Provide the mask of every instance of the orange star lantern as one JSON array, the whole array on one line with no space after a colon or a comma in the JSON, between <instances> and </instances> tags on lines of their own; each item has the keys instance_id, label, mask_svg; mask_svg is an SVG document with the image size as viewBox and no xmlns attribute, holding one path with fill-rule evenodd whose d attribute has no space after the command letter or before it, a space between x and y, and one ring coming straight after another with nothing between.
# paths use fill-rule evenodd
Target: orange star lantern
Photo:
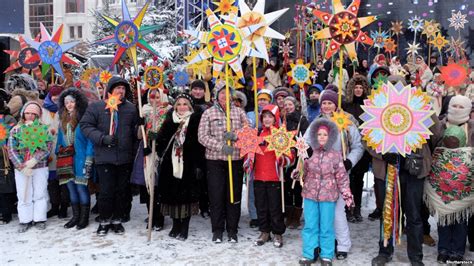
<instances>
[{"instance_id":1,"label":"orange star lantern","mask_svg":"<svg viewBox=\"0 0 474 266\"><path fill-rule=\"evenodd\" d=\"M361 29L363 28L376 20L377 16L372 16L360 18L357 17L361 0L354 0L346 10L340 0L333 0L333 6L334 14L323 12L317 9L313 9L313 14L321 20L328 27L316 32L313 36L314 39L331 39L325 55L326 59L330 58L334 54L343 46L346 50L351 60L356 62L357 58L357 55L355 47L355 42L361 42L369 45L373 45L373 40Z\"/></svg>"},{"instance_id":2,"label":"orange star lantern","mask_svg":"<svg viewBox=\"0 0 474 266\"><path fill-rule=\"evenodd\" d=\"M294 148L296 146L296 142L294 139L297 131L288 131L284 125L279 128L271 127L271 135L265 136L264 138L269 144L266 151L274 151L277 158L278 158L284 155L291 156L291 148Z\"/></svg>"}]
</instances>

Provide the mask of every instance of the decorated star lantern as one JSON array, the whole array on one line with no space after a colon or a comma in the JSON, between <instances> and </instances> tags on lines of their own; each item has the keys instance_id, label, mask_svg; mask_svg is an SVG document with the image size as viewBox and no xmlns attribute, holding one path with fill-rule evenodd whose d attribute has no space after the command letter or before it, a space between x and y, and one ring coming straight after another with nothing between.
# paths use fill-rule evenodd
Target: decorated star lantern
<instances>
[{"instance_id":1,"label":"decorated star lantern","mask_svg":"<svg viewBox=\"0 0 474 266\"><path fill-rule=\"evenodd\" d=\"M434 38L439 31L440 24L433 20L425 20L424 22L422 34L426 35L429 38L433 37Z\"/></svg>"},{"instance_id":2,"label":"decorated star lantern","mask_svg":"<svg viewBox=\"0 0 474 266\"><path fill-rule=\"evenodd\" d=\"M430 105L431 98L425 93L415 87L405 86L400 82L395 85L388 82L382 86L371 94L368 99L364 100L364 105L360 107L365 111L360 117L364 121L360 128L362 129L361 134L369 147L373 148L377 153L397 153L405 157L407 153L410 154L420 148L432 134L429 129L434 123L431 117L434 113Z\"/></svg>"},{"instance_id":3,"label":"decorated star lantern","mask_svg":"<svg viewBox=\"0 0 474 266\"><path fill-rule=\"evenodd\" d=\"M152 89L157 89L162 87L163 86L164 78L164 71L162 67L156 66L150 66L145 69L144 76L144 82L147 88Z\"/></svg>"},{"instance_id":4,"label":"decorated star lantern","mask_svg":"<svg viewBox=\"0 0 474 266\"><path fill-rule=\"evenodd\" d=\"M386 52L392 54L390 53L395 53L397 48L397 44L395 44L395 41L391 38L387 38L383 46Z\"/></svg>"},{"instance_id":5,"label":"decorated star lantern","mask_svg":"<svg viewBox=\"0 0 474 266\"><path fill-rule=\"evenodd\" d=\"M301 131L296 139L296 142L295 147L297 151L297 155L299 159L304 159L309 158L308 151L308 150L310 147L301 134Z\"/></svg>"},{"instance_id":6,"label":"decorated star lantern","mask_svg":"<svg viewBox=\"0 0 474 266\"><path fill-rule=\"evenodd\" d=\"M348 114L345 112L341 110L338 111L334 112L331 118L331 119L336 125L339 131L341 132L348 128L352 123Z\"/></svg>"},{"instance_id":7,"label":"decorated star lantern","mask_svg":"<svg viewBox=\"0 0 474 266\"><path fill-rule=\"evenodd\" d=\"M47 30L41 22L40 24L41 33L41 37L40 42L35 40L31 40L27 38L26 41L29 45L39 52L25 60L26 63L35 65L37 61L41 61L42 67L42 76L45 76L51 66L64 79L64 74L62 70L61 63L64 62L72 65L76 65L78 64L64 53L69 50L75 46L80 43L78 41L66 43L62 44L63 24L57 29L53 36L50 35Z\"/></svg>"},{"instance_id":8,"label":"decorated star lantern","mask_svg":"<svg viewBox=\"0 0 474 266\"><path fill-rule=\"evenodd\" d=\"M447 20L450 22L449 27L454 27L455 31L456 30L464 29L464 24L468 23L469 21L466 19L467 15L461 13L461 11L459 11L456 13L452 12L452 17Z\"/></svg>"},{"instance_id":9,"label":"decorated star lantern","mask_svg":"<svg viewBox=\"0 0 474 266\"><path fill-rule=\"evenodd\" d=\"M384 47L386 41L389 37L389 36L388 32L384 31L371 31L371 33L370 35L374 42L373 46L380 49Z\"/></svg>"},{"instance_id":10,"label":"decorated star lantern","mask_svg":"<svg viewBox=\"0 0 474 266\"><path fill-rule=\"evenodd\" d=\"M311 84L311 80L310 79L311 73L309 69L310 67L310 63L304 64L302 59L298 59L296 63L297 64L290 64L291 68L291 71L287 73L289 77L293 78L292 79L290 83L290 85L298 84L299 88L304 88L305 83L306 84Z\"/></svg>"},{"instance_id":11,"label":"decorated star lantern","mask_svg":"<svg viewBox=\"0 0 474 266\"><path fill-rule=\"evenodd\" d=\"M294 139L297 131L287 131L286 126L282 126L278 128L272 127L271 130L271 134L264 137L265 141L269 144L266 151L274 151L277 158L279 158L284 155L291 156L291 148L295 147L296 143Z\"/></svg>"},{"instance_id":12,"label":"decorated star lantern","mask_svg":"<svg viewBox=\"0 0 474 266\"><path fill-rule=\"evenodd\" d=\"M392 26L390 29L392 32L394 34L398 36L398 35L403 34L403 21L393 21L395 22L391 22Z\"/></svg>"},{"instance_id":13,"label":"decorated star lantern","mask_svg":"<svg viewBox=\"0 0 474 266\"><path fill-rule=\"evenodd\" d=\"M109 17L102 14L101 15L111 26L115 27L114 34L104 38L95 42L95 44L117 44L117 49L112 64L112 66L116 64L125 52L133 62L136 70L137 68L137 47L145 50L153 54L158 56L157 52L145 41L144 36L151 33L159 28L159 25L142 26L142 22L145 15L146 11L150 4L149 0L141 9L133 20L132 20L125 0L122 0L122 21L117 21Z\"/></svg>"},{"instance_id":14,"label":"decorated star lantern","mask_svg":"<svg viewBox=\"0 0 474 266\"><path fill-rule=\"evenodd\" d=\"M210 31L206 32L185 30L185 33L195 38L199 39L202 44L206 44L206 48L202 49L188 64L192 64L209 58L213 58L213 78L216 79L227 63L230 66L239 78L244 81L243 73L241 65L241 62L245 56L252 56L261 58L265 58L260 52L250 47L250 42L245 39L264 25L261 23L244 28L237 28L237 17L236 13L232 12L226 18L223 24L211 9L207 9L206 13L210 27Z\"/></svg>"},{"instance_id":15,"label":"decorated star lantern","mask_svg":"<svg viewBox=\"0 0 474 266\"><path fill-rule=\"evenodd\" d=\"M8 139L10 133L10 129L14 126L14 123L6 123L5 121L5 117L2 113L0 116L0 146L1 146L5 145Z\"/></svg>"},{"instance_id":16,"label":"decorated star lantern","mask_svg":"<svg viewBox=\"0 0 474 266\"><path fill-rule=\"evenodd\" d=\"M108 93L108 97L106 101L106 105L105 109L108 109L112 114L114 111L118 111L118 106L121 102L120 97L120 95L116 94L112 94Z\"/></svg>"},{"instance_id":17,"label":"decorated star lantern","mask_svg":"<svg viewBox=\"0 0 474 266\"><path fill-rule=\"evenodd\" d=\"M186 86L188 84L189 80L189 76L187 72L183 70L179 70L181 71L176 72L174 76L174 82L175 82L177 86L182 87Z\"/></svg>"},{"instance_id":18,"label":"decorated star lantern","mask_svg":"<svg viewBox=\"0 0 474 266\"><path fill-rule=\"evenodd\" d=\"M22 67L21 72L24 73L29 73L31 70L37 78L40 79L42 78L41 72L39 68L40 60L37 55L38 51L32 47L28 47L27 43L22 36L19 36L20 50L4 50L4 52L10 55L14 59L15 59L14 63L9 66L3 73L7 73L15 70ZM35 39L36 42L40 42L39 35ZM34 56L36 59L32 61L29 61L29 59Z\"/></svg>"},{"instance_id":19,"label":"decorated star lantern","mask_svg":"<svg viewBox=\"0 0 474 266\"><path fill-rule=\"evenodd\" d=\"M357 56L355 46L355 42L361 42L369 45L373 45L373 41L366 33L362 31L363 28L376 20L376 16L363 17L361 18L357 17L360 5L360 0L354 0L345 10L341 1L342 0L333 0L333 6L334 14L323 12L317 9L313 9L313 14L321 20L328 27L316 32L312 37L316 39L331 39L325 55L327 59L337 52L343 45L351 60L356 62Z\"/></svg>"},{"instance_id":20,"label":"decorated star lantern","mask_svg":"<svg viewBox=\"0 0 474 266\"><path fill-rule=\"evenodd\" d=\"M33 123L29 124L22 124L20 130L14 135L19 142L19 149L28 149L31 155L35 152L41 150L45 152L48 148L47 142L52 141L52 137L49 133L48 126L40 123L37 118Z\"/></svg>"},{"instance_id":21,"label":"decorated star lantern","mask_svg":"<svg viewBox=\"0 0 474 266\"><path fill-rule=\"evenodd\" d=\"M264 39L271 40L270 38L284 40L285 36L276 31L269 27L269 26L286 12L288 8L283 9L269 13L265 14L265 0L257 0L252 11L244 1L239 1L241 16L238 21L238 27L243 28L248 27L254 25L261 25L261 27L250 35L247 38L264 57L267 62L269 61L268 57L267 46Z\"/></svg>"},{"instance_id":22,"label":"decorated star lantern","mask_svg":"<svg viewBox=\"0 0 474 266\"><path fill-rule=\"evenodd\" d=\"M448 66L441 66L440 70L441 72L441 79L445 82L445 86L452 87L456 87L465 84L468 78L470 70L469 69L469 64L466 62L455 62L451 60L447 65Z\"/></svg>"},{"instance_id":23,"label":"decorated star lantern","mask_svg":"<svg viewBox=\"0 0 474 266\"><path fill-rule=\"evenodd\" d=\"M234 145L235 147L240 149L240 156L241 158L247 155L254 156L255 153L263 155L263 152L260 147L260 143L263 141L263 137L258 136L258 130L247 125L242 128L236 131L237 139Z\"/></svg>"},{"instance_id":24,"label":"decorated star lantern","mask_svg":"<svg viewBox=\"0 0 474 266\"><path fill-rule=\"evenodd\" d=\"M192 64L189 63L189 62L193 61L193 59L197 57L199 53L199 51L194 49L190 49L189 53L185 58L186 62L188 62L188 64L186 66L187 69L191 69L194 76L200 79L204 79L203 78L208 72L212 65L212 63L207 59L199 61L197 61Z\"/></svg>"},{"instance_id":25,"label":"decorated star lantern","mask_svg":"<svg viewBox=\"0 0 474 266\"><path fill-rule=\"evenodd\" d=\"M448 41L443 37L441 33L438 32L435 37L431 40L428 42L437 48L440 52L448 43Z\"/></svg>"}]
</instances>

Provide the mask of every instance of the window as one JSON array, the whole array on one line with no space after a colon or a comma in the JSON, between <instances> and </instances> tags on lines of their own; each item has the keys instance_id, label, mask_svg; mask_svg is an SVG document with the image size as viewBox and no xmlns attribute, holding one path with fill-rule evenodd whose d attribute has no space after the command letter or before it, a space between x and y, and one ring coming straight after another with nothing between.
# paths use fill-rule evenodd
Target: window
<instances>
[{"instance_id":1,"label":"window","mask_svg":"<svg viewBox=\"0 0 474 266\"><path fill-rule=\"evenodd\" d=\"M79 39L82 39L82 26L78 26L77 33Z\"/></svg>"},{"instance_id":2,"label":"window","mask_svg":"<svg viewBox=\"0 0 474 266\"><path fill-rule=\"evenodd\" d=\"M84 13L84 0L66 0L66 13Z\"/></svg>"},{"instance_id":3,"label":"window","mask_svg":"<svg viewBox=\"0 0 474 266\"><path fill-rule=\"evenodd\" d=\"M29 0L29 4L30 30L34 38L40 31L40 23L41 21L50 33L53 29L53 0Z\"/></svg>"},{"instance_id":4,"label":"window","mask_svg":"<svg viewBox=\"0 0 474 266\"><path fill-rule=\"evenodd\" d=\"M74 26L69 26L70 39L75 39L74 28Z\"/></svg>"}]
</instances>

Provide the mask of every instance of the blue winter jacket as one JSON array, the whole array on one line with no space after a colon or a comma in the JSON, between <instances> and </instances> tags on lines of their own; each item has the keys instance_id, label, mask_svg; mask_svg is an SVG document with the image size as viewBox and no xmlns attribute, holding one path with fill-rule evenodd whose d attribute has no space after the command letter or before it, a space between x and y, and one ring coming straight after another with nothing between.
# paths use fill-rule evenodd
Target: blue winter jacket
<instances>
[{"instance_id":1,"label":"blue winter jacket","mask_svg":"<svg viewBox=\"0 0 474 266\"><path fill-rule=\"evenodd\" d=\"M75 130L74 147L75 151L74 158L74 173L77 178L83 178L85 173L84 171L85 163L87 158L92 159L94 155L94 148L93 144L90 140L85 137L80 128L78 124ZM56 155L59 151L59 147L67 147L66 136L62 129L60 125L58 132L58 139L56 149Z\"/></svg>"}]
</instances>

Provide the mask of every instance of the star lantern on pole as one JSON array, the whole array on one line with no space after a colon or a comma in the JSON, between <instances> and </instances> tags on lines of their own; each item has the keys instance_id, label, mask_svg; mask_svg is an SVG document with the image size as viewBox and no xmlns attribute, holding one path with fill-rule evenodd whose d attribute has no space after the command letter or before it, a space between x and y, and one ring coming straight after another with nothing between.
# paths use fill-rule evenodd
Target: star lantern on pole
<instances>
[{"instance_id":1,"label":"star lantern on pole","mask_svg":"<svg viewBox=\"0 0 474 266\"><path fill-rule=\"evenodd\" d=\"M466 15L461 13L461 11L459 11L456 13L452 12L452 16L447 20L450 22L449 27L453 27L456 30L464 29L464 25L469 22L466 18L468 16Z\"/></svg>"},{"instance_id":2,"label":"star lantern on pole","mask_svg":"<svg viewBox=\"0 0 474 266\"><path fill-rule=\"evenodd\" d=\"M19 142L19 149L28 149L31 155L38 150L42 150L44 151L48 149L47 143L53 139L52 135L49 132L48 126L40 123L37 118L33 123L29 124L25 124L21 125L21 128L15 135Z\"/></svg>"},{"instance_id":3,"label":"star lantern on pole","mask_svg":"<svg viewBox=\"0 0 474 266\"><path fill-rule=\"evenodd\" d=\"M287 131L286 126L282 126L278 128L274 127L271 128L271 134L264 137L265 141L269 144L266 150L275 152L277 159L284 155L291 156L291 148L295 148L296 142L294 139L297 131Z\"/></svg>"},{"instance_id":4,"label":"star lantern on pole","mask_svg":"<svg viewBox=\"0 0 474 266\"><path fill-rule=\"evenodd\" d=\"M440 52L449 42L442 36L442 34L438 32L435 37L431 40L428 42L437 48Z\"/></svg>"},{"instance_id":5,"label":"star lantern on pole","mask_svg":"<svg viewBox=\"0 0 474 266\"><path fill-rule=\"evenodd\" d=\"M19 38L20 50L4 50L5 53L10 54L11 58L15 60L3 73L7 73L15 70L22 67L21 72L24 73L29 73L31 70L37 78L40 79L42 78L41 70L39 69L39 65L41 61L37 56L38 52L35 48L29 47L24 39L20 34ZM40 41L40 36L38 35L35 39L36 43ZM32 56L35 56L36 60L31 61L27 63Z\"/></svg>"},{"instance_id":6,"label":"star lantern on pole","mask_svg":"<svg viewBox=\"0 0 474 266\"><path fill-rule=\"evenodd\" d=\"M256 154L264 154L260 147L260 143L263 141L263 137L258 136L258 130L247 125L242 128L236 131L237 139L234 145L235 147L240 149L240 156L241 158L247 155L252 156Z\"/></svg>"}]
</instances>

